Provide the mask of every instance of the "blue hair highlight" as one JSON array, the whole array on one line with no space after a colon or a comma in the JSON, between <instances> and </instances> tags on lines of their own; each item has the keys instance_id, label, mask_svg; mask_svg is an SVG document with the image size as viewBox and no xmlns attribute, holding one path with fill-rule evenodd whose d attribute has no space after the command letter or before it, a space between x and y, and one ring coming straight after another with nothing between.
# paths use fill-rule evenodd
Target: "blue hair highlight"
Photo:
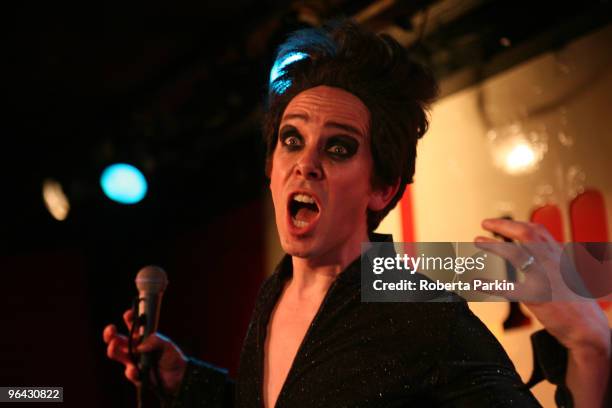
<instances>
[{"instance_id":1,"label":"blue hair highlight","mask_svg":"<svg viewBox=\"0 0 612 408\"><path fill-rule=\"evenodd\" d=\"M278 94L284 93L291 84L291 80L287 79L279 79L286 73L285 68L294 62L302 60L308 57L308 54L297 51L292 51L285 54L281 57L277 58L270 72L270 77L269 81L271 89Z\"/></svg>"}]
</instances>

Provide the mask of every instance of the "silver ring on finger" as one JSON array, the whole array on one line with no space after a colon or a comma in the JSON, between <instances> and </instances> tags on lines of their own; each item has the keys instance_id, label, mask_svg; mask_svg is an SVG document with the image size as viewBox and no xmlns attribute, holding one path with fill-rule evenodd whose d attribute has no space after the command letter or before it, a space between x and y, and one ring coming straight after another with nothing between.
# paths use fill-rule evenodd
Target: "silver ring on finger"
<instances>
[{"instance_id":1,"label":"silver ring on finger","mask_svg":"<svg viewBox=\"0 0 612 408\"><path fill-rule=\"evenodd\" d=\"M528 259L520 266L519 270L525 273L532 267L535 262L535 258L533 255L529 255Z\"/></svg>"}]
</instances>

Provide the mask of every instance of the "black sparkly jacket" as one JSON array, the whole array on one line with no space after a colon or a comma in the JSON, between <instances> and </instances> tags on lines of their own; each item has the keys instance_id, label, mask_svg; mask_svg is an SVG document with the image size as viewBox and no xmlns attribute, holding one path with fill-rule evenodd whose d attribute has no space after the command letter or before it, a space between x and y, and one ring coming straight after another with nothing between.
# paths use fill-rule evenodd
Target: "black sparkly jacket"
<instances>
[{"instance_id":1,"label":"black sparkly jacket","mask_svg":"<svg viewBox=\"0 0 612 408\"><path fill-rule=\"evenodd\" d=\"M500 344L479 319L470 311L465 302L431 303L362 303L360 297L360 263L358 258L343 271L329 289L300 346L277 400L275 408L322 407L524 407L540 406L520 377ZM174 408L219 407L262 407L264 347L268 321L286 280L292 275L291 257L285 256L274 273L264 283L260 291L242 350L237 382L230 380L225 371L194 359L190 360L179 394L170 404ZM544 377L563 379L562 369L566 365L562 355L542 369L538 363L551 358L536 358L535 381ZM557 367L557 372L551 374L550 366ZM553 338L544 333L546 343ZM548 345L541 354L552 351Z\"/></svg>"}]
</instances>

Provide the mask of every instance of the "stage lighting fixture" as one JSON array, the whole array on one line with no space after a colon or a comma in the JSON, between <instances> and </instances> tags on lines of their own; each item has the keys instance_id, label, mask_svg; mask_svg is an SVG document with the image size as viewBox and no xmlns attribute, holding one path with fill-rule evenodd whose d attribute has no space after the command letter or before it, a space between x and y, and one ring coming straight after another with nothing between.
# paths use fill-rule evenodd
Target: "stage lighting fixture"
<instances>
[{"instance_id":1,"label":"stage lighting fixture","mask_svg":"<svg viewBox=\"0 0 612 408\"><path fill-rule=\"evenodd\" d=\"M510 175L521 175L534 172L538 167L548 149L547 135L544 130L526 130L519 122L506 127L491 130L487 133L487 137L495 165Z\"/></svg>"},{"instance_id":2,"label":"stage lighting fixture","mask_svg":"<svg viewBox=\"0 0 612 408\"><path fill-rule=\"evenodd\" d=\"M100 180L101 187L107 197L114 201L124 204L134 204L139 202L145 197L148 188L146 179L140 170L130 164L122 163L117 163L107 167L102 173Z\"/></svg>"},{"instance_id":3,"label":"stage lighting fixture","mask_svg":"<svg viewBox=\"0 0 612 408\"><path fill-rule=\"evenodd\" d=\"M46 179L43 183L42 193L45 206L53 218L59 221L65 220L70 210L70 205L68 200L63 191L61 184L55 180L51 179Z\"/></svg>"}]
</instances>

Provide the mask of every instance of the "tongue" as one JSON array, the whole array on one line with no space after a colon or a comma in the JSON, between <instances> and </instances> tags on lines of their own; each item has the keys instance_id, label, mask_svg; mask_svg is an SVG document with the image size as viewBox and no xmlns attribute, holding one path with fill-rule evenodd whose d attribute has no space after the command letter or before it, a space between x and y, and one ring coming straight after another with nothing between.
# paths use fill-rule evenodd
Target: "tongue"
<instances>
[{"instance_id":1,"label":"tongue","mask_svg":"<svg viewBox=\"0 0 612 408\"><path fill-rule=\"evenodd\" d=\"M297 211L295 215L295 219L299 221L307 222L308 223L312 221L317 216L318 212L305 207L300 207Z\"/></svg>"}]
</instances>

